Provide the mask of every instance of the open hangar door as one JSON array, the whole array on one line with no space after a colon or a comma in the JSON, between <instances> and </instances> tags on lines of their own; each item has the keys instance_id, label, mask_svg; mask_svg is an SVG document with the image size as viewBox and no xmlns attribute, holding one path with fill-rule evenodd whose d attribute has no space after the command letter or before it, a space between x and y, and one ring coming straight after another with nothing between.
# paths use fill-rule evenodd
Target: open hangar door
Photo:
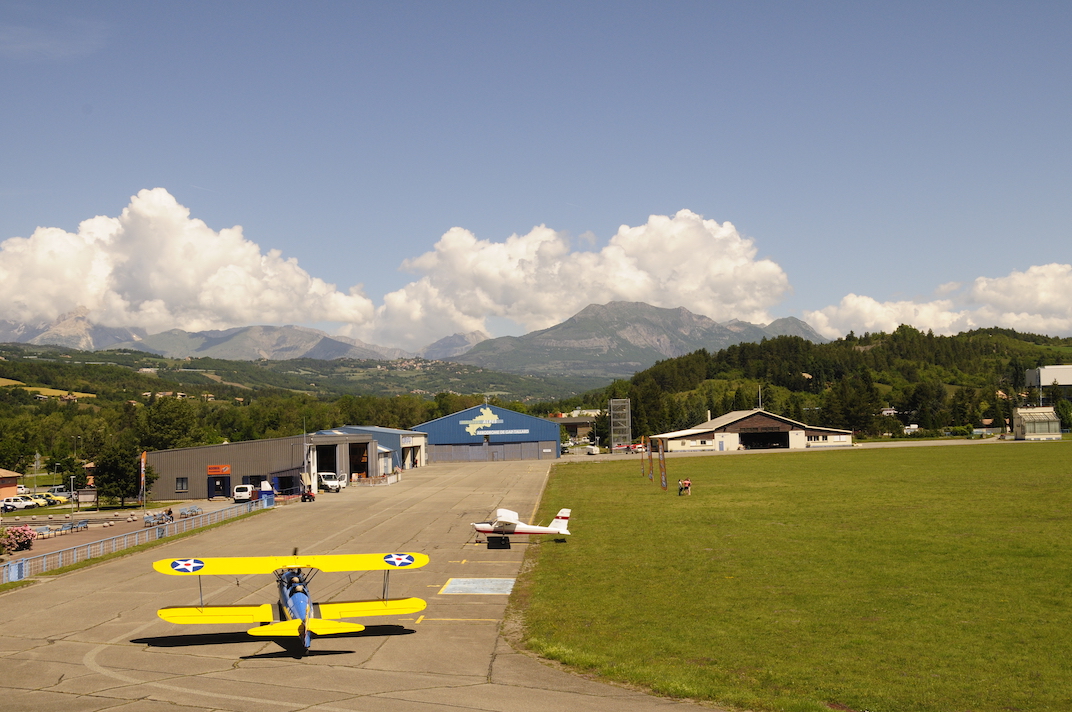
<instances>
[{"instance_id":1,"label":"open hangar door","mask_svg":"<svg viewBox=\"0 0 1072 712\"><path fill-rule=\"evenodd\" d=\"M741 445L746 449L766 449L789 448L789 431L774 431L770 432L748 433L738 433Z\"/></svg>"}]
</instances>

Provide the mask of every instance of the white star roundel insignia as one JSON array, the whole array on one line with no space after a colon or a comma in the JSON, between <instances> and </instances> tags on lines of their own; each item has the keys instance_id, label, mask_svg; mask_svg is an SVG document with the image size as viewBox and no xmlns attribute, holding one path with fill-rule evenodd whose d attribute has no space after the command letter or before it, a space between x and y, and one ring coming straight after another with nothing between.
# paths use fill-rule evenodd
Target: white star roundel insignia
<instances>
[{"instance_id":1,"label":"white star roundel insignia","mask_svg":"<svg viewBox=\"0 0 1072 712\"><path fill-rule=\"evenodd\" d=\"M187 573L193 573L198 571L204 567L204 562L197 559L181 559L171 561L171 567L177 571Z\"/></svg>"},{"instance_id":2,"label":"white star roundel insignia","mask_svg":"<svg viewBox=\"0 0 1072 712\"><path fill-rule=\"evenodd\" d=\"M414 557L408 554L388 554L384 556L384 561L388 564L398 567L402 567L410 565L414 563Z\"/></svg>"}]
</instances>

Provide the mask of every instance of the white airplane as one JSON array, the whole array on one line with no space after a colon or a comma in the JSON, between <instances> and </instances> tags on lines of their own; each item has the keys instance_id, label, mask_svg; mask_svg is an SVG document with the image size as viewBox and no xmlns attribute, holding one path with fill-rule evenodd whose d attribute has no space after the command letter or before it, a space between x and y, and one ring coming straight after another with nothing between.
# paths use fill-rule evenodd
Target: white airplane
<instances>
[{"instance_id":1,"label":"white airplane","mask_svg":"<svg viewBox=\"0 0 1072 712\"><path fill-rule=\"evenodd\" d=\"M520 521L518 513L507 509L497 509L493 520L485 522L471 524L478 533L486 534L490 537L506 537L510 535L537 535L542 534L569 535L568 522L571 513L571 509L561 509L548 527L526 524Z\"/></svg>"}]
</instances>

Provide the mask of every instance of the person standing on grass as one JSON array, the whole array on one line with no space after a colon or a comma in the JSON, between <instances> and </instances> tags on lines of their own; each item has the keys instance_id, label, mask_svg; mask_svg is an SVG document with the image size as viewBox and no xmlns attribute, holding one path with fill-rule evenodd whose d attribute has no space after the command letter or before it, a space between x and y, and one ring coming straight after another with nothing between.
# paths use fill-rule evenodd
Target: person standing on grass
<instances>
[{"instance_id":1,"label":"person standing on grass","mask_svg":"<svg viewBox=\"0 0 1072 712\"><path fill-rule=\"evenodd\" d=\"M677 485L678 483L678 495L680 496L683 494L684 490L684 485L683 481L679 479Z\"/></svg>"},{"instance_id":2,"label":"person standing on grass","mask_svg":"<svg viewBox=\"0 0 1072 712\"><path fill-rule=\"evenodd\" d=\"M682 482L684 489L684 493L687 495L691 495L691 479L687 478Z\"/></svg>"}]
</instances>

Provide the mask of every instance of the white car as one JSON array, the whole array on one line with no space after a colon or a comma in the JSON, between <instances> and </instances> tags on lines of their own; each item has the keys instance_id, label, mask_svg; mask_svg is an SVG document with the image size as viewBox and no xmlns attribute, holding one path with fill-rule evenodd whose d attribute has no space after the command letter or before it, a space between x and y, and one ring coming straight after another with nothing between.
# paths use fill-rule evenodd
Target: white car
<instances>
[{"instance_id":1,"label":"white car","mask_svg":"<svg viewBox=\"0 0 1072 712\"><path fill-rule=\"evenodd\" d=\"M38 503L31 498L25 495L20 495L15 497L8 497L3 500L3 504L12 506L16 509L30 509L38 507Z\"/></svg>"},{"instance_id":2,"label":"white car","mask_svg":"<svg viewBox=\"0 0 1072 712\"><path fill-rule=\"evenodd\" d=\"M317 475L319 485L318 489L331 492L339 492L344 485L342 483L338 474L331 472L319 472Z\"/></svg>"}]
</instances>

